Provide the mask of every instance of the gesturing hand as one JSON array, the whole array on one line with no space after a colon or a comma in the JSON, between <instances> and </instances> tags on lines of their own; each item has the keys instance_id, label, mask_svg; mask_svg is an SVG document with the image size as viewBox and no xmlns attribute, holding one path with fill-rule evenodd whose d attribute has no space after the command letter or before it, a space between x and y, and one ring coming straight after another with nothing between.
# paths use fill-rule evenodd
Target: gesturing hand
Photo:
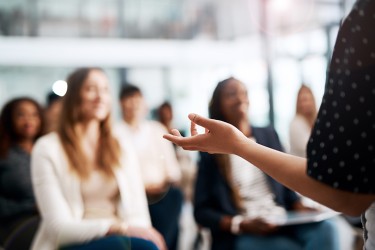
<instances>
[{"instance_id":1,"label":"gesturing hand","mask_svg":"<svg viewBox=\"0 0 375 250\"><path fill-rule=\"evenodd\" d=\"M189 114L189 118L191 121L191 137L182 137L178 130L174 129L170 132L173 134L169 134L162 136L166 139L180 146L186 150L197 150L211 153L215 153L230 154L235 153L243 146L241 145L247 144L247 138L236 128L230 124L220 121L212 119L208 119L195 114ZM197 129L197 125L201 126L206 129L204 134L198 134Z\"/></svg>"}]
</instances>

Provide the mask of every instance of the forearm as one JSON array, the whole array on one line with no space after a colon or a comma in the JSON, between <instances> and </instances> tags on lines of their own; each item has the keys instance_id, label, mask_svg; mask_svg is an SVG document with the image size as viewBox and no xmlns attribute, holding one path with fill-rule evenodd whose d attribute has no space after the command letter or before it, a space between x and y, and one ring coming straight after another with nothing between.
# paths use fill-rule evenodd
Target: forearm
<instances>
[{"instance_id":1,"label":"forearm","mask_svg":"<svg viewBox=\"0 0 375 250\"><path fill-rule=\"evenodd\" d=\"M306 173L307 162L306 159L286 154L260 145L248 139L243 139L234 150L236 154L247 160L278 181L288 187L334 210L342 212L351 215L357 215L363 212L375 199L375 195L358 194L339 190L317 181L309 177Z\"/></svg>"}]
</instances>

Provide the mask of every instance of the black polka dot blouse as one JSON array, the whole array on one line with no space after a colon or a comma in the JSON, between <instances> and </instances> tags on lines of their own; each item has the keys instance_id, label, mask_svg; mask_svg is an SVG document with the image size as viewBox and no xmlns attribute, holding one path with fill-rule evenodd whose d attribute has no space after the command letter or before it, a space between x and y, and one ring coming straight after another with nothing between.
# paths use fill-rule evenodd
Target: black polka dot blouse
<instances>
[{"instance_id":1,"label":"black polka dot blouse","mask_svg":"<svg viewBox=\"0 0 375 250\"><path fill-rule=\"evenodd\" d=\"M324 95L317 119L307 146L308 167L307 174L312 177L335 188L352 192L363 193L375 193L375 0L359 0L343 23L339 31L329 69Z\"/></svg>"}]
</instances>

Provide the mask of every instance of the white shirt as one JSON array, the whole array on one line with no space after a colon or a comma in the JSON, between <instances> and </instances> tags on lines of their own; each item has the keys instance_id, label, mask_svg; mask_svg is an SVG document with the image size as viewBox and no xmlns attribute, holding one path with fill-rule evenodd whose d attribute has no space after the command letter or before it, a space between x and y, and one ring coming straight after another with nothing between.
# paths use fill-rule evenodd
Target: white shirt
<instances>
[{"instance_id":1,"label":"white shirt","mask_svg":"<svg viewBox=\"0 0 375 250\"><path fill-rule=\"evenodd\" d=\"M140 164L143 181L146 187L151 186L160 186L168 182L178 182L181 178L181 171L172 143L163 138L164 134L168 133L164 127L160 123L153 121L145 121L141 123L137 129L133 129L126 123L123 121L115 125L115 129L118 134L122 134L123 138L130 139L132 142L137 153Z\"/></svg>"},{"instance_id":2,"label":"white shirt","mask_svg":"<svg viewBox=\"0 0 375 250\"><path fill-rule=\"evenodd\" d=\"M294 155L302 157L306 157L306 146L310 136L311 130L311 129L307 121L302 116L298 115L296 115L293 119L290 124L289 132L290 146L290 153Z\"/></svg>"},{"instance_id":3,"label":"white shirt","mask_svg":"<svg viewBox=\"0 0 375 250\"><path fill-rule=\"evenodd\" d=\"M271 190L270 186L268 185L266 177L264 173L256 167L247 161L240 157L235 155L230 155L230 160L233 179L234 185L238 186L239 190L240 196L244 203L246 213L245 216L249 218L262 218L266 219L271 216L274 217L283 216L287 213L284 208L276 204L274 200L274 194Z\"/></svg>"}]
</instances>

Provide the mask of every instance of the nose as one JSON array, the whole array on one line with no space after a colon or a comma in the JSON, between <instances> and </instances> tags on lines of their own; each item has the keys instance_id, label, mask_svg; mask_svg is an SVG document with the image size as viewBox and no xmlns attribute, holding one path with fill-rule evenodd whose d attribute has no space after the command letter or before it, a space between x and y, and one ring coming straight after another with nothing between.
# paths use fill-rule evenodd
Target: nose
<instances>
[{"instance_id":1,"label":"nose","mask_svg":"<svg viewBox=\"0 0 375 250\"><path fill-rule=\"evenodd\" d=\"M104 100L107 94L106 91L102 90L98 88L95 92L95 98L97 101L101 101Z\"/></svg>"},{"instance_id":2,"label":"nose","mask_svg":"<svg viewBox=\"0 0 375 250\"><path fill-rule=\"evenodd\" d=\"M238 94L237 92L236 99L240 102L248 102L248 95L246 93L240 92Z\"/></svg>"},{"instance_id":3,"label":"nose","mask_svg":"<svg viewBox=\"0 0 375 250\"><path fill-rule=\"evenodd\" d=\"M40 118L35 114L24 114L19 117L19 118L23 123L28 124L26 125L32 124L37 120Z\"/></svg>"}]
</instances>

